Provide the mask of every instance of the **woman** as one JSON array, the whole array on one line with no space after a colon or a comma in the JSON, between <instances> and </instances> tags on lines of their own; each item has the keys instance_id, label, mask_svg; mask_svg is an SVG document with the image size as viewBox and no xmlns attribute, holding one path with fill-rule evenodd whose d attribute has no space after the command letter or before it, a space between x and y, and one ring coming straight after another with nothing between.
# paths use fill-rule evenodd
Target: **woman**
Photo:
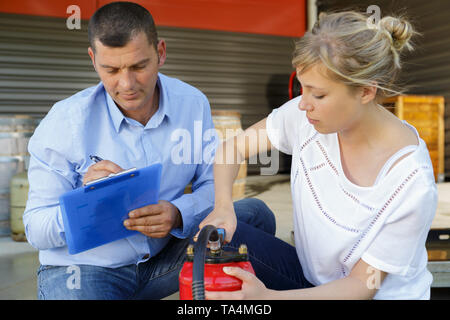
<instances>
[{"instance_id":1,"label":"woman","mask_svg":"<svg viewBox=\"0 0 450 320\"><path fill-rule=\"evenodd\" d=\"M217 151L215 169L215 209L199 226L212 224L226 229L229 246L235 247L242 243L247 244L256 276L237 268L223 270L243 280L242 290L234 292L206 292L209 299L429 299L432 276L427 267L426 239L437 205L437 192L428 150L414 127L398 119L378 103L384 96L399 93L393 83L401 69L400 54L403 48L411 49L410 38L415 32L406 20L386 16L375 25L369 24L366 15L350 11L321 15L314 28L296 43L293 62L303 90L302 95L288 102L232 140L226 141ZM274 237L236 221L231 195L232 185L242 161L272 147L292 155L291 186L294 211L295 248ZM238 158L235 164L219 164L228 148L235 148ZM252 130L258 130L260 142L251 146L245 143Z\"/></svg>"}]
</instances>

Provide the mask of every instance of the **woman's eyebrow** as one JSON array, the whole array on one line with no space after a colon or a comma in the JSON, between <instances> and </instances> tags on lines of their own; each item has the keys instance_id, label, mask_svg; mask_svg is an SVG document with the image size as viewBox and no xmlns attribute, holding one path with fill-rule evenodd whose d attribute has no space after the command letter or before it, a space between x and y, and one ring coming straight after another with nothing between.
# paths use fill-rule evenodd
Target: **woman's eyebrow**
<instances>
[{"instance_id":1,"label":"woman's eyebrow","mask_svg":"<svg viewBox=\"0 0 450 320\"><path fill-rule=\"evenodd\" d=\"M311 89L324 90L325 88L316 87L311 85L303 85L301 86L307 88Z\"/></svg>"}]
</instances>

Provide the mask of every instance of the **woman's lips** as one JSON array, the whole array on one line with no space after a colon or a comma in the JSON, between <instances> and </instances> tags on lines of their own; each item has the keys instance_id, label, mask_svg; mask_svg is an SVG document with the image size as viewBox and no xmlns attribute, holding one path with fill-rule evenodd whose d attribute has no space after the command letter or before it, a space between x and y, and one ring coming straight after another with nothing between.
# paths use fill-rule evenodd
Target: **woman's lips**
<instances>
[{"instance_id":1,"label":"woman's lips","mask_svg":"<svg viewBox=\"0 0 450 320\"><path fill-rule=\"evenodd\" d=\"M310 119L307 115L307 118L311 125L312 124L313 125L319 123L319 121L317 120Z\"/></svg>"}]
</instances>

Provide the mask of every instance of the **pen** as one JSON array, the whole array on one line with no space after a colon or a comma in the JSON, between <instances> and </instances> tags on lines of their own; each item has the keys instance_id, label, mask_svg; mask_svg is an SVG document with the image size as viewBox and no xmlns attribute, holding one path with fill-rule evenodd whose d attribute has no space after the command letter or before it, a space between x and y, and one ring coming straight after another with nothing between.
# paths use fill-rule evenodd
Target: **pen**
<instances>
[{"instance_id":1,"label":"pen","mask_svg":"<svg viewBox=\"0 0 450 320\"><path fill-rule=\"evenodd\" d=\"M99 157L94 155L90 155L90 157L89 155L90 159L96 163L102 161L103 159Z\"/></svg>"}]
</instances>

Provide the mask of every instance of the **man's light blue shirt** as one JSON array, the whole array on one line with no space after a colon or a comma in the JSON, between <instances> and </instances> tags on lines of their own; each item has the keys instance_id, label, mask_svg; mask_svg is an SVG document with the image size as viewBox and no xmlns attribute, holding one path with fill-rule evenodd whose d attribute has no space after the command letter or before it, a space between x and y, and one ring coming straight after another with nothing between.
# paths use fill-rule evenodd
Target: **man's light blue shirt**
<instances>
[{"instance_id":1,"label":"man's light blue shirt","mask_svg":"<svg viewBox=\"0 0 450 320\"><path fill-rule=\"evenodd\" d=\"M100 82L97 86L89 88L55 104L39 125L29 143L30 161L28 175L30 187L27 205L23 218L28 242L40 250L39 257L42 265L62 265L85 264L114 267L144 262L162 250L172 236L180 238L193 237L199 224L213 208L214 190L212 166L214 153L218 143L218 138L214 129L208 100L199 90L179 80L158 73L158 85L160 90L159 108L145 126L135 120L125 117ZM124 169L135 167L139 169L155 163L162 163L163 167L159 199L169 201L177 207L182 214L183 228L172 230L171 235L161 239L150 238L140 233L75 255L68 254L59 202L59 196L68 191L82 186L83 177L92 163L88 155L95 155L115 163ZM184 194L185 187L192 181L192 194Z\"/></svg>"}]
</instances>

